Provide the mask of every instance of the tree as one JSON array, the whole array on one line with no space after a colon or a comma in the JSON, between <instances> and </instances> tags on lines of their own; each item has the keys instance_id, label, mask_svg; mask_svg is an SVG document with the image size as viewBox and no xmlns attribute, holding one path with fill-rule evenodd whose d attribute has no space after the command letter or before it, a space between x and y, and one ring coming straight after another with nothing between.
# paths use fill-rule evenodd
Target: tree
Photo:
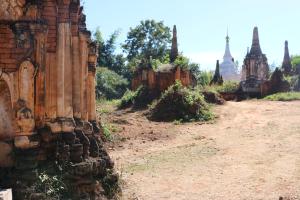
<instances>
[{"instance_id":1,"label":"tree","mask_svg":"<svg viewBox=\"0 0 300 200\"><path fill-rule=\"evenodd\" d=\"M101 98L114 99L121 98L126 91L129 84L127 80L113 71L103 67L99 67L98 69L97 67L96 79L97 83L96 88L96 94L97 98Z\"/></svg>"},{"instance_id":2,"label":"tree","mask_svg":"<svg viewBox=\"0 0 300 200\"><path fill-rule=\"evenodd\" d=\"M145 59L149 62L151 57L154 59L158 59L162 61L166 54L170 54L169 53L171 42L171 35L169 27L165 26L163 22L157 22L153 20L148 20L144 21L141 21L139 25L134 28L130 28L127 38L123 47L125 53L126 51L128 61L130 62L135 59Z\"/></svg>"},{"instance_id":3,"label":"tree","mask_svg":"<svg viewBox=\"0 0 300 200\"><path fill-rule=\"evenodd\" d=\"M128 79L130 78L131 74L125 63L126 63L126 58L121 54L116 54L116 42L118 37L120 33L120 29L112 33L108 39L108 40L104 41L101 31L98 28L95 33L94 36L99 45L99 54L97 62L98 66L105 67Z\"/></svg>"},{"instance_id":4,"label":"tree","mask_svg":"<svg viewBox=\"0 0 300 200\"><path fill-rule=\"evenodd\" d=\"M99 54L97 62L98 62L98 66L104 66L110 68L111 68L114 63L115 59L115 53L114 55L116 48L116 43L117 37L118 37L120 32L119 31L115 31L109 38L107 41L104 41L102 34L99 29L97 29L94 35L95 38L99 45Z\"/></svg>"},{"instance_id":5,"label":"tree","mask_svg":"<svg viewBox=\"0 0 300 200\"><path fill-rule=\"evenodd\" d=\"M199 85L204 86L209 85L212 79L213 75L213 73L209 71L201 71L198 77L197 81Z\"/></svg>"},{"instance_id":6,"label":"tree","mask_svg":"<svg viewBox=\"0 0 300 200\"><path fill-rule=\"evenodd\" d=\"M296 56L291 56L291 60L293 69L296 73L300 75L300 55L294 55Z\"/></svg>"},{"instance_id":7,"label":"tree","mask_svg":"<svg viewBox=\"0 0 300 200\"><path fill-rule=\"evenodd\" d=\"M196 63L190 63L189 66L189 68L191 72L196 78L197 80L198 78L199 77L201 73L200 68L200 64Z\"/></svg>"}]
</instances>

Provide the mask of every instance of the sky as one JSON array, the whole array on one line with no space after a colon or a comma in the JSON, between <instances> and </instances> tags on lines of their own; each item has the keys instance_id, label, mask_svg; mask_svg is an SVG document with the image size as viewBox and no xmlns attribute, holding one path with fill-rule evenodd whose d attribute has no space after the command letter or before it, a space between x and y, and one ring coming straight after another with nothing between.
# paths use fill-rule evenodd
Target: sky
<instances>
[{"instance_id":1,"label":"sky","mask_svg":"<svg viewBox=\"0 0 300 200\"><path fill-rule=\"evenodd\" d=\"M200 64L202 70L214 69L216 60L222 60L225 49L225 40L227 29L230 37L230 47L232 55L241 65L247 51L247 47L251 47L253 28L258 27L262 51L266 54L270 65L274 63L279 66L283 60L284 48L284 41L289 40L290 55L300 54L300 0L104 0L84 0L84 7L87 17L87 25L90 30L94 32L98 26L105 38L108 38L115 30L120 29L121 33L118 40L118 44L124 43L129 29L138 25L141 20L152 19L159 21L164 21L164 24L170 27L177 24L179 50L192 61Z\"/></svg>"}]
</instances>

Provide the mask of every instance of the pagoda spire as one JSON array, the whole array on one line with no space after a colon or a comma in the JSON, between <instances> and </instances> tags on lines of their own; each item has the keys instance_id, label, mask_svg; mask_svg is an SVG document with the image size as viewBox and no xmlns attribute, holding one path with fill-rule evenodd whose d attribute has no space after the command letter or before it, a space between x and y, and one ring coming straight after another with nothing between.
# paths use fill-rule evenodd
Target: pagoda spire
<instances>
[{"instance_id":1,"label":"pagoda spire","mask_svg":"<svg viewBox=\"0 0 300 200\"><path fill-rule=\"evenodd\" d=\"M262 54L262 53L259 40L258 28L256 26L253 31L253 35L252 46L250 51L250 55L251 54L259 55Z\"/></svg>"},{"instance_id":2,"label":"pagoda spire","mask_svg":"<svg viewBox=\"0 0 300 200\"><path fill-rule=\"evenodd\" d=\"M224 61L229 61L233 59L233 58L230 51L230 47L229 43L230 39L228 32L228 28L227 27L227 31L226 42L225 53L223 57Z\"/></svg>"},{"instance_id":3,"label":"pagoda spire","mask_svg":"<svg viewBox=\"0 0 300 200\"><path fill-rule=\"evenodd\" d=\"M289 52L288 41L285 41L284 59L283 60L282 68L284 72L284 74L288 75L289 74L291 73L292 69L291 59L290 56Z\"/></svg>"},{"instance_id":4,"label":"pagoda spire","mask_svg":"<svg viewBox=\"0 0 300 200\"><path fill-rule=\"evenodd\" d=\"M170 62L173 63L177 58L179 54L178 51L177 35L177 29L175 24L173 28L173 33L172 44L170 56Z\"/></svg>"}]
</instances>

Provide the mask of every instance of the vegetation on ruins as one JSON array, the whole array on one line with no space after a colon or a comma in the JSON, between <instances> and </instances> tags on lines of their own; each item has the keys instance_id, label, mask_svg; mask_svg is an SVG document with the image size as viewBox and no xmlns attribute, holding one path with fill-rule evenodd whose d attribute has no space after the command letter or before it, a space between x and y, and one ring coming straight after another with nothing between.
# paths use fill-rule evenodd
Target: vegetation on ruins
<instances>
[{"instance_id":1,"label":"vegetation on ruins","mask_svg":"<svg viewBox=\"0 0 300 200\"><path fill-rule=\"evenodd\" d=\"M118 107L119 109L123 109L128 108L132 106L135 108L144 108L148 106L153 100L159 96L159 94L157 94L148 89L146 86L141 86L135 91L127 90L124 95L121 99Z\"/></svg>"},{"instance_id":2,"label":"vegetation on ruins","mask_svg":"<svg viewBox=\"0 0 300 200\"><path fill-rule=\"evenodd\" d=\"M205 101L203 95L196 91L183 87L181 83L178 80L174 85L168 88L161 97L161 98L152 104L150 109L149 118L156 121L168 121L181 120L185 122L194 121L205 121L213 119L213 115L210 110L208 105Z\"/></svg>"},{"instance_id":3,"label":"vegetation on ruins","mask_svg":"<svg viewBox=\"0 0 300 200\"><path fill-rule=\"evenodd\" d=\"M264 98L265 100L278 101L287 101L300 100L300 92L287 92L285 93L278 93L268 96Z\"/></svg>"},{"instance_id":4,"label":"vegetation on ruins","mask_svg":"<svg viewBox=\"0 0 300 200\"><path fill-rule=\"evenodd\" d=\"M134 100L136 96L136 91L127 90L122 98L121 97L120 104L118 106L119 109L123 109L131 107L134 103Z\"/></svg>"}]
</instances>

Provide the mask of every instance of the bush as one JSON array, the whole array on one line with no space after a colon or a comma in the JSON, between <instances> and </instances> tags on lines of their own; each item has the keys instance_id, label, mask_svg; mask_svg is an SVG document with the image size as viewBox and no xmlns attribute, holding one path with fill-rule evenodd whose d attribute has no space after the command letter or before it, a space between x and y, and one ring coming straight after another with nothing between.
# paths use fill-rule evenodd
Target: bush
<instances>
[{"instance_id":1,"label":"bush","mask_svg":"<svg viewBox=\"0 0 300 200\"><path fill-rule=\"evenodd\" d=\"M296 91L300 91L300 80L299 76L295 75L296 76L285 76L284 79L288 82L291 87L292 90Z\"/></svg>"},{"instance_id":2,"label":"bush","mask_svg":"<svg viewBox=\"0 0 300 200\"><path fill-rule=\"evenodd\" d=\"M141 86L136 92L136 95L134 101L134 107L137 108L144 108L146 107L153 102L153 100L159 97L159 93L158 92L154 90L150 90L149 88L145 86Z\"/></svg>"},{"instance_id":3,"label":"bush","mask_svg":"<svg viewBox=\"0 0 300 200\"><path fill-rule=\"evenodd\" d=\"M212 104L216 104L221 105L225 104L225 100L222 98L220 94L214 91L202 91L203 96L204 94L205 101Z\"/></svg>"},{"instance_id":4,"label":"bush","mask_svg":"<svg viewBox=\"0 0 300 200\"><path fill-rule=\"evenodd\" d=\"M202 71L197 78L197 81L200 86L205 86L209 85L213 77L213 73L212 72Z\"/></svg>"},{"instance_id":5,"label":"bush","mask_svg":"<svg viewBox=\"0 0 300 200\"><path fill-rule=\"evenodd\" d=\"M239 83L237 82L229 81L225 81L223 84L223 85L214 86L217 92L220 93L233 93L237 91L239 87Z\"/></svg>"},{"instance_id":6,"label":"bush","mask_svg":"<svg viewBox=\"0 0 300 200\"><path fill-rule=\"evenodd\" d=\"M101 67L97 69L96 78L97 83L96 88L96 92L97 98L116 99L121 98L126 91L129 84L129 82L124 78L113 71L112 71L107 68Z\"/></svg>"},{"instance_id":7,"label":"bush","mask_svg":"<svg viewBox=\"0 0 300 200\"><path fill-rule=\"evenodd\" d=\"M288 92L286 93L279 93L268 96L264 98L265 100L278 101L287 101L300 100L300 92Z\"/></svg>"},{"instance_id":8,"label":"bush","mask_svg":"<svg viewBox=\"0 0 300 200\"><path fill-rule=\"evenodd\" d=\"M136 96L136 92L129 90L127 90L123 96L120 101L120 103L118 107L119 109L123 109L131 107L134 103L134 101Z\"/></svg>"},{"instance_id":9,"label":"bush","mask_svg":"<svg viewBox=\"0 0 300 200\"><path fill-rule=\"evenodd\" d=\"M213 114L211 113L209 108L202 95L198 92L189 89L182 86L182 85L178 80L174 85L169 87L157 102L153 103L150 110L149 117L150 119L158 121L168 121L181 120L186 122L191 121L205 121L213 119Z\"/></svg>"},{"instance_id":10,"label":"bush","mask_svg":"<svg viewBox=\"0 0 300 200\"><path fill-rule=\"evenodd\" d=\"M127 91L122 98L120 103L119 108L122 109L127 108L133 106L133 107L138 109L140 108L144 108L148 105L153 102L153 100L157 98L159 96L157 92L150 90L145 86L140 86L135 92L131 91Z\"/></svg>"}]
</instances>

